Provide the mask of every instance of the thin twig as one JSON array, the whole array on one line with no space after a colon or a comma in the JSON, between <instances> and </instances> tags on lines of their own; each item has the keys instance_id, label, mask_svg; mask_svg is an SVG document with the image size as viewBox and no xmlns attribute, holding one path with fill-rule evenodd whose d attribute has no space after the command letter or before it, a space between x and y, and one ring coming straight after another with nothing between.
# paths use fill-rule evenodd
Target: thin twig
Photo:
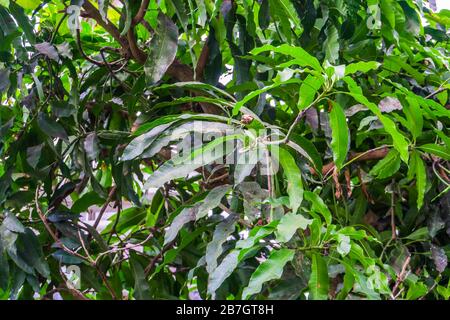
<instances>
[{"instance_id":1,"label":"thin twig","mask_svg":"<svg viewBox=\"0 0 450 320\"><path fill-rule=\"evenodd\" d=\"M109 204L114 196L116 192L116 186L113 186L110 191L107 199L105 203L101 209L94 224L93 225L94 229L96 229L102 218L102 217L106 210Z\"/></svg>"}]
</instances>

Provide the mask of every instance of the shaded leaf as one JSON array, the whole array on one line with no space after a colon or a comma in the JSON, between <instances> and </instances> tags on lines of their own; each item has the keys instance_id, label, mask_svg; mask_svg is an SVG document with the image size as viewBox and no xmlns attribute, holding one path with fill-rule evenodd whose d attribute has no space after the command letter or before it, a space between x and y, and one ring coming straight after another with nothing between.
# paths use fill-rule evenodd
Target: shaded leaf
<instances>
[{"instance_id":1,"label":"shaded leaf","mask_svg":"<svg viewBox=\"0 0 450 320\"><path fill-rule=\"evenodd\" d=\"M349 139L348 128L344 111L338 103L333 103L333 105L330 114L330 124L332 131L332 136L331 147L333 151L333 159L336 166L340 171L346 159L349 146Z\"/></svg>"},{"instance_id":2,"label":"shaded leaf","mask_svg":"<svg viewBox=\"0 0 450 320\"><path fill-rule=\"evenodd\" d=\"M328 294L329 282L327 266L325 261L320 255L315 253L312 257L311 274L310 279L308 284L309 288L310 295L309 299L314 300L324 300L328 299Z\"/></svg>"},{"instance_id":3,"label":"shaded leaf","mask_svg":"<svg viewBox=\"0 0 450 320\"><path fill-rule=\"evenodd\" d=\"M276 231L276 239L281 242L288 242L296 232L298 228L305 230L312 222L313 220L307 219L300 214L296 214L291 212L285 215L281 218Z\"/></svg>"},{"instance_id":4,"label":"shaded leaf","mask_svg":"<svg viewBox=\"0 0 450 320\"><path fill-rule=\"evenodd\" d=\"M163 76L172 62L174 61L177 52L178 44L178 30L175 24L165 15L163 13L159 13L158 18L158 26L155 32L156 32L149 44L150 50L144 69L147 83L153 84L159 81Z\"/></svg>"},{"instance_id":5,"label":"shaded leaf","mask_svg":"<svg viewBox=\"0 0 450 320\"><path fill-rule=\"evenodd\" d=\"M295 251L288 249L282 249L278 250L273 250L270 255L265 261L261 263L252 275L249 282L248 286L244 289L242 295L243 299L247 299L252 295L260 292L264 283L272 280L279 279L282 275L285 264L293 259Z\"/></svg>"}]
</instances>

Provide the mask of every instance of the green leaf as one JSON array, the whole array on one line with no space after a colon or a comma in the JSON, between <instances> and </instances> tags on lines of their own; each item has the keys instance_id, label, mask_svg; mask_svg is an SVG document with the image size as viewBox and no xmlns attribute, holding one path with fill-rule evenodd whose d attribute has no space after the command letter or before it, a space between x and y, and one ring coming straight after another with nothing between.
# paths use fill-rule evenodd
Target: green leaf
<instances>
[{"instance_id":1,"label":"green leaf","mask_svg":"<svg viewBox=\"0 0 450 320\"><path fill-rule=\"evenodd\" d=\"M4 7L8 8L10 4L10 1L8 0L0 0L0 5L4 6Z\"/></svg>"},{"instance_id":2,"label":"green leaf","mask_svg":"<svg viewBox=\"0 0 450 320\"><path fill-rule=\"evenodd\" d=\"M293 83L297 83L299 81L296 79L289 79L291 80L276 82L271 85L267 86L266 86L260 89L252 91L234 105L232 113L234 116L238 114L240 109L249 101L251 100L262 93L266 92L274 88L276 88L282 85Z\"/></svg>"},{"instance_id":3,"label":"green leaf","mask_svg":"<svg viewBox=\"0 0 450 320\"><path fill-rule=\"evenodd\" d=\"M328 294L329 282L327 266L325 260L318 254L316 253L312 255L311 275L308 283L309 289L309 295L310 293L309 299L314 300L328 300Z\"/></svg>"},{"instance_id":4,"label":"green leaf","mask_svg":"<svg viewBox=\"0 0 450 320\"><path fill-rule=\"evenodd\" d=\"M212 240L208 244L206 248L205 258L206 264L206 269L208 273L213 272L217 266L217 260L223 251L223 245L226 241L229 236L233 233L235 229L235 225L237 218L235 215L231 215L223 221L217 225L214 231Z\"/></svg>"},{"instance_id":5,"label":"green leaf","mask_svg":"<svg viewBox=\"0 0 450 320\"><path fill-rule=\"evenodd\" d=\"M371 70L375 70L378 69L381 64L380 63L375 61L370 61L366 62L362 61L364 62L359 62L350 64L346 66L345 73L345 75L348 75L353 74L357 72L366 73Z\"/></svg>"},{"instance_id":6,"label":"green leaf","mask_svg":"<svg viewBox=\"0 0 450 320\"><path fill-rule=\"evenodd\" d=\"M329 63L334 64L336 63L339 57L339 35L337 29L333 26L331 26L327 28L327 35L326 39L323 44L323 46L325 53L325 58Z\"/></svg>"},{"instance_id":7,"label":"green leaf","mask_svg":"<svg viewBox=\"0 0 450 320\"><path fill-rule=\"evenodd\" d=\"M290 204L293 213L296 213L301 204L303 197L303 189L302 176L299 167L298 167L294 158L287 150L283 148L279 148L279 160L285 174L287 183L287 192L289 196Z\"/></svg>"},{"instance_id":8,"label":"green leaf","mask_svg":"<svg viewBox=\"0 0 450 320\"><path fill-rule=\"evenodd\" d=\"M124 150L123 154L120 161L128 161L133 159L137 157L143 153L145 149L147 149L156 138L173 124L173 121L168 123L162 124L153 128L149 131L137 137L130 142Z\"/></svg>"},{"instance_id":9,"label":"green leaf","mask_svg":"<svg viewBox=\"0 0 450 320\"><path fill-rule=\"evenodd\" d=\"M428 292L428 288L427 287L424 283L420 282L416 282L418 283L413 283L409 288L406 297L407 300L415 300L426 294Z\"/></svg>"},{"instance_id":10,"label":"green leaf","mask_svg":"<svg viewBox=\"0 0 450 320\"><path fill-rule=\"evenodd\" d=\"M170 226L165 233L164 240L164 245L169 243L176 238L177 234L185 224L189 222L198 220L207 215L209 211L215 208L220 204L221 200L230 189L232 187L228 185L224 185L215 188L209 192L205 199L200 202L196 203L194 206L185 208L175 217Z\"/></svg>"},{"instance_id":11,"label":"green leaf","mask_svg":"<svg viewBox=\"0 0 450 320\"><path fill-rule=\"evenodd\" d=\"M300 27L301 23L296 11L291 1L289 0L272 0L272 1L271 5L275 6L283 11L285 17L290 19L294 23L295 27Z\"/></svg>"},{"instance_id":12,"label":"green leaf","mask_svg":"<svg viewBox=\"0 0 450 320\"><path fill-rule=\"evenodd\" d=\"M425 144L418 147L417 148L427 153L430 153L445 160L450 161L450 153L449 153L447 148L443 146L435 144Z\"/></svg>"},{"instance_id":13,"label":"green leaf","mask_svg":"<svg viewBox=\"0 0 450 320\"><path fill-rule=\"evenodd\" d=\"M17 219L15 215L9 212L8 212L4 220L2 225L6 227L9 230L16 233L24 233L25 231L25 229L22 223Z\"/></svg>"},{"instance_id":14,"label":"green leaf","mask_svg":"<svg viewBox=\"0 0 450 320\"><path fill-rule=\"evenodd\" d=\"M349 253L351 248L350 237L346 235L340 234L338 234L337 238L338 244L337 248L336 248L339 254L344 257L345 256Z\"/></svg>"},{"instance_id":15,"label":"green leaf","mask_svg":"<svg viewBox=\"0 0 450 320\"><path fill-rule=\"evenodd\" d=\"M125 36L129 30L131 25L132 19L132 15L130 5L130 0L124 0L124 6L122 10L122 16L124 16L124 21L123 28L120 34L121 36Z\"/></svg>"},{"instance_id":16,"label":"green leaf","mask_svg":"<svg viewBox=\"0 0 450 320\"><path fill-rule=\"evenodd\" d=\"M36 41L36 37L34 33L33 27L27 15L25 14L23 9L14 2L11 2L9 7L10 11L14 18L17 22L19 26L23 31L29 43L33 45Z\"/></svg>"},{"instance_id":17,"label":"green leaf","mask_svg":"<svg viewBox=\"0 0 450 320\"><path fill-rule=\"evenodd\" d=\"M27 161L30 166L34 169L35 169L40 159L43 146L45 145L43 144L39 144L39 145L27 148Z\"/></svg>"},{"instance_id":18,"label":"green leaf","mask_svg":"<svg viewBox=\"0 0 450 320\"><path fill-rule=\"evenodd\" d=\"M397 128L395 124L391 119L386 116L382 114L377 105L371 102L363 95L362 90L351 77L346 76L343 81L347 82L350 93L349 93L355 100L364 105L373 113L376 115L383 125L386 132L390 134L393 140L394 146L400 154L401 159L406 163L408 163L409 154L408 150L409 144L405 137L403 135Z\"/></svg>"},{"instance_id":19,"label":"green leaf","mask_svg":"<svg viewBox=\"0 0 450 320\"><path fill-rule=\"evenodd\" d=\"M319 212L324 218L327 225L331 224L332 218L331 212L330 211L322 199L318 195L314 193L309 191L305 191L304 194L306 200L310 202L311 202L312 206L310 210Z\"/></svg>"},{"instance_id":20,"label":"green leaf","mask_svg":"<svg viewBox=\"0 0 450 320\"><path fill-rule=\"evenodd\" d=\"M256 55L262 52L271 51L279 53L290 56L294 58L296 63L303 67L311 67L319 72L323 72L323 68L321 66L319 62L316 58L312 56L301 47L295 47L285 44L276 47L269 45L265 45L261 47L256 48L251 51L251 54Z\"/></svg>"},{"instance_id":21,"label":"green leaf","mask_svg":"<svg viewBox=\"0 0 450 320\"><path fill-rule=\"evenodd\" d=\"M417 194L417 208L419 209L422 207L425 193L426 185L426 171L425 166L423 161L420 157L420 153L414 152L412 156L412 162L414 158L415 165L414 166L415 170Z\"/></svg>"},{"instance_id":22,"label":"green leaf","mask_svg":"<svg viewBox=\"0 0 450 320\"><path fill-rule=\"evenodd\" d=\"M222 261L214 271L209 274L208 285L208 293L214 296L216 291L222 284L233 272L235 270L239 263L253 247L257 243L262 239L274 232L278 222L276 220L270 224L260 227L253 228L250 232L248 238L238 241L234 249L224 257Z\"/></svg>"},{"instance_id":23,"label":"green leaf","mask_svg":"<svg viewBox=\"0 0 450 320\"><path fill-rule=\"evenodd\" d=\"M144 269L140 263L136 254L132 252L130 259L130 265L134 280L134 297L138 300L146 300L151 299L150 291L150 287L145 275Z\"/></svg>"},{"instance_id":24,"label":"green leaf","mask_svg":"<svg viewBox=\"0 0 450 320\"><path fill-rule=\"evenodd\" d=\"M145 190L152 188L158 188L165 183L174 179L185 177L196 169L200 167L222 158L228 152L232 152L233 148L227 148L222 144L235 140L241 136L237 134L236 134L218 138L201 147L196 149L190 154L186 156L173 159L167 161L154 172L147 180L144 186Z\"/></svg>"},{"instance_id":25,"label":"green leaf","mask_svg":"<svg viewBox=\"0 0 450 320\"><path fill-rule=\"evenodd\" d=\"M62 126L58 123L52 119L50 118L45 114L41 112L38 116L38 124L41 130L49 136L55 138L59 138L68 141L68 136L66 132Z\"/></svg>"},{"instance_id":26,"label":"green leaf","mask_svg":"<svg viewBox=\"0 0 450 320\"><path fill-rule=\"evenodd\" d=\"M294 133L291 135L287 144L289 146L302 155L312 163L318 172L322 172L323 165L321 156L314 144L308 139L304 137Z\"/></svg>"},{"instance_id":27,"label":"green leaf","mask_svg":"<svg viewBox=\"0 0 450 320\"><path fill-rule=\"evenodd\" d=\"M153 37L150 42L149 47L151 49L144 67L147 84L154 84L160 80L166 72L171 63L173 62L176 56L178 45L178 30L176 26L167 16L160 12L158 16L158 26Z\"/></svg>"},{"instance_id":28,"label":"green leaf","mask_svg":"<svg viewBox=\"0 0 450 320\"><path fill-rule=\"evenodd\" d=\"M334 102L330 114L330 124L332 131L332 137L331 146L333 153L333 157L336 167L340 170L346 159L349 145L349 139L348 128L345 114L342 108L338 103Z\"/></svg>"},{"instance_id":29,"label":"green leaf","mask_svg":"<svg viewBox=\"0 0 450 320\"><path fill-rule=\"evenodd\" d=\"M303 110L307 107L312 103L317 92L321 87L325 79L321 76L319 77L311 75L308 75L303 82L300 87L299 96L298 107L299 111Z\"/></svg>"},{"instance_id":30,"label":"green leaf","mask_svg":"<svg viewBox=\"0 0 450 320\"><path fill-rule=\"evenodd\" d=\"M276 235L276 239L280 242L288 242L292 237L295 233L298 228L304 230L313 222L309 219L306 219L303 215L290 212L282 217L277 227Z\"/></svg>"},{"instance_id":31,"label":"green leaf","mask_svg":"<svg viewBox=\"0 0 450 320\"><path fill-rule=\"evenodd\" d=\"M429 232L427 227L423 227L416 230L404 238L411 240L419 240L424 241L428 239L429 237Z\"/></svg>"},{"instance_id":32,"label":"green leaf","mask_svg":"<svg viewBox=\"0 0 450 320\"><path fill-rule=\"evenodd\" d=\"M422 134L423 124L423 112L420 108L419 102L411 96L407 96L406 99L409 103L405 106L403 106L403 112L405 113L409 127L408 128L413 135L414 139L418 138Z\"/></svg>"},{"instance_id":33,"label":"green leaf","mask_svg":"<svg viewBox=\"0 0 450 320\"><path fill-rule=\"evenodd\" d=\"M281 249L279 250L273 250L267 260L261 263L252 275L249 282L248 286L244 289L242 295L243 299L248 299L252 295L260 292L264 283L272 280L279 279L282 275L284 267L286 263L292 260L296 251L289 249Z\"/></svg>"},{"instance_id":34,"label":"green leaf","mask_svg":"<svg viewBox=\"0 0 450 320\"><path fill-rule=\"evenodd\" d=\"M370 175L379 179L384 179L390 177L398 171L400 167L401 161L398 151L394 149L391 149L386 156L386 157L381 160L373 167L369 173Z\"/></svg>"}]
</instances>

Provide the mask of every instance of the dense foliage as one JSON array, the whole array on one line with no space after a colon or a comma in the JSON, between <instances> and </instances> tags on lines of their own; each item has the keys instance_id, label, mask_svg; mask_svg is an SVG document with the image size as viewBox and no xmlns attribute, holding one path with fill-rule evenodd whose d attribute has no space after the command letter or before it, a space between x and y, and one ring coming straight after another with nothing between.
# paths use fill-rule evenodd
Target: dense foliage
<instances>
[{"instance_id":1,"label":"dense foliage","mask_svg":"<svg viewBox=\"0 0 450 320\"><path fill-rule=\"evenodd\" d=\"M0 297L4 299L52 299L57 294L67 299L450 299L450 273L446 263L450 254L450 175L449 44L450 10L436 12L435 1L407 0L76 0L70 1L0 0ZM182 148L191 138L198 142L192 150Z\"/></svg>"}]
</instances>

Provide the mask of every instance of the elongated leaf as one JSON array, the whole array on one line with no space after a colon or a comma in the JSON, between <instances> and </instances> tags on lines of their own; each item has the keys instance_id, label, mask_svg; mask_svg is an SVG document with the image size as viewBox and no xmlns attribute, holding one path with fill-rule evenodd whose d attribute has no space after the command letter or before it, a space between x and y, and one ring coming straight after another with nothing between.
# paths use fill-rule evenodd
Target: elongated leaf
<instances>
[{"instance_id":1,"label":"elongated leaf","mask_svg":"<svg viewBox=\"0 0 450 320\"><path fill-rule=\"evenodd\" d=\"M339 57L339 35L337 29L333 26L331 26L327 28L327 37L324 43L323 42L323 46L325 53L325 59L331 63L331 64L335 64L337 61Z\"/></svg>"},{"instance_id":2,"label":"elongated leaf","mask_svg":"<svg viewBox=\"0 0 450 320\"><path fill-rule=\"evenodd\" d=\"M430 153L439 157L445 160L450 161L450 154L448 151L448 149L440 145L434 144L425 144L420 146L417 148L425 152Z\"/></svg>"},{"instance_id":3,"label":"elongated leaf","mask_svg":"<svg viewBox=\"0 0 450 320\"><path fill-rule=\"evenodd\" d=\"M310 279L308 284L310 292L310 300L324 300L328 299L328 294L329 282L327 266L325 260L318 254L313 254L312 258L311 273Z\"/></svg>"},{"instance_id":4,"label":"elongated leaf","mask_svg":"<svg viewBox=\"0 0 450 320\"><path fill-rule=\"evenodd\" d=\"M312 222L312 220L306 218L300 214L296 214L291 212L285 215L281 218L279 223L277 227L276 237L279 242L288 242L299 228L305 230Z\"/></svg>"},{"instance_id":5,"label":"elongated leaf","mask_svg":"<svg viewBox=\"0 0 450 320\"><path fill-rule=\"evenodd\" d=\"M301 47L295 47L285 44L276 47L269 45L265 45L261 47L256 48L251 51L252 54L256 55L262 52L271 51L283 54L288 55L294 58L296 63L303 67L311 67L317 71L322 72L323 70L319 62L316 58L312 56Z\"/></svg>"},{"instance_id":6,"label":"elongated leaf","mask_svg":"<svg viewBox=\"0 0 450 320\"><path fill-rule=\"evenodd\" d=\"M132 20L132 16L131 11L130 4L129 0L126 0L122 3L124 3L124 6L122 10L122 16L124 16L124 21L123 28L121 32L121 36L125 36L130 28Z\"/></svg>"},{"instance_id":7,"label":"elongated leaf","mask_svg":"<svg viewBox=\"0 0 450 320\"><path fill-rule=\"evenodd\" d=\"M300 87L299 95L298 108L300 111L304 109L310 105L314 100L315 95L322 85L324 81L323 77L319 76L308 75Z\"/></svg>"},{"instance_id":8,"label":"elongated leaf","mask_svg":"<svg viewBox=\"0 0 450 320\"><path fill-rule=\"evenodd\" d=\"M138 260L136 255L132 253L130 261L131 270L133 274L134 280L134 297L138 300L147 300L151 298L150 292L150 288L149 284L146 279L144 270L142 266Z\"/></svg>"},{"instance_id":9,"label":"elongated leaf","mask_svg":"<svg viewBox=\"0 0 450 320\"><path fill-rule=\"evenodd\" d=\"M415 152L413 155L415 163L416 183L417 193L417 208L420 209L423 205L424 198L427 180L425 166L423 161L420 157L419 153Z\"/></svg>"},{"instance_id":10,"label":"elongated leaf","mask_svg":"<svg viewBox=\"0 0 450 320\"><path fill-rule=\"evenodd\" d=\"M398 151L394 149L390 150L386 157L381 160L373 167L369 173L370 175L378 178L379 179L384 179L389 177L396 173L399 170L401 162Z\"/></svg>"},{"instance_id":11,"label":"elongated leaf","mask_svg":"<svg viewBox=\"0 0 450 320\"><path fill-rule=\"evenodd\" d=\"M168 122L170 123L163 124L153 128L148 132L139 136L131 141L124 150L121 161L126 161L131 160L137 157L143 153L145 149L147 149L156 138L163 132L173 124L173 122Z\"/></svg>"},{"instance_id":12,"label":"elongated leaf","mask_svg":"<svg viewBox=\"0 0 450 320\"><path fill-rule=\"evenodd\" d=\"M370 61L366 62L362 61L363 62L359 62L347 65L345 71L345 75L348 75L356 73L356 72L367 73L368 71L378 69L381 64L375 61Z\"/></svg>"},{"instance_id":13,"label":"elongated leaf","mask_svg":"<svg viewBox=\"0 0 450 320\"><path fill-rule=\"evenodd\" d=\"M10 11L14 18L17 22L19 26L23 31L27 39L30 43L31 44L35 44L36 38L33 30L33 26L32 26L28 17L24 12L24 10L18 5L14 2L11 2L9 6Z\"/></svg>"},{"instance_id":14,"label":"elongated leaf","mask_svg":"<svg viewBox=\"0 0 450 320\"><path fill-rule=\"evenodd\" d=\"M229 236L233 233L235 229L235 225L237 218L235 215L231 215L223 221L217 225L214 231L212 240L208 244L206 248L205 258L206 264L206 269L208 273L212 273L217 266L217 260L223 251L222 245L223 245Z\"/></svg>"},{"instance_id":15,"label":"elongated leaf","mask_svg":"<svg viewBox=\"0 0 450 320\"><path fill-rule=\"evenodd\" d=\"M201 147L196 149L190 154L184 157L180 157L167 161L152 174L146 182L143 189L158 188L168 181L175 179L184 177L198 168L205 165L222 158L225 155L233 151L233 149L229 147L225 147L223 144L234 140L240 137L239 133L227 136L218 138Z\"/></svg>"},{"instance_id":16,"label":"elongated leaf","mask_svg":"<svg viewBox=\"0 0 450 320\"><path fill-rule=\"evenodd\" d=\"M291 80L277 82L273 83L273 84L251 92L244 97L244 98L237 102L233 108L232 114L236 116L239 112L239 111L246 103L262 93L266 92L274 88L287 84L299 82L298 81L297 79L289 79Z\"/></svg>"},{"instance_id":17,"label":"elongated leaf","mask_svg":"<svg viewBox=\"0 0 450 320\"><path fill-rule=\"evenodd\" d=\"M284 12L283 16L290 19L294 24L297 27L301 26L300 25L300 20L294 7L291 1L287 0L272 0L272 5L273 5L279 8Z\"/></svg>"},{"instance_id":18,"label":"elongated leaf","mask_svg":"<svg viewBox=\"0 0 450 320\"><path fill-rule=\"evenodd\" d=\"M403 111L407 118L408 124L408 128L412 133L414 138L418 137L422 134L423 124L423 112L420 108L420 106L417 100L407 95L406 99L409 104L403 107Z\"/></svg>"},{"instance_id":19,"label":"elongated leaf","mask_svg":"<svg viewBox=\"0 0 450 320\"><path fill-rule=\"evenodd\" d=\"M383 115L376 104L369 102L367 98L362 94L362 90L356 83L353 79L349 77L345 77L343 80L347 82L350 92L349 94L357 101L362 104L366 106L371 112L375 114L382 123L385 129L392 137L394 146L400 154L401 159L407 164L409 156L408 149L409 145L406 139L402 134L397 128L394 122L389 118Z\"/></svg>"},{"instance_id":20,"label":"elongated leaf","mask_svg":"<svg viewBox=\"0 0 450 320\"><path fill-rule=\"evenodd\" d=\"M349 139L348 128L344 111L338 103L333 103L332 109L330 113L330 124L332 131L332 137L331 146L333 153L333 157L336 167L340 170L346 159L349 145Z\"/></svg>"},{"instance_id":21,"label":"elongated leaf","mask_svg":"<svg viewBox=\"0 0 450 320\"><path fill-rule=\"evenodd\" d=\"M193 221L198 220L208 214L209 211L215 208L219 205L221 200L231 187L227 185L217 187L210 191L203 201L194 205L194 206L183 209L175 218L167 231L166 231L164 239L164 245L174 240L181 228L187 223Z\"/></svg>"},{"instance_id":22,"label":"elongated leaf","mask_svg":"<svg viewBox=\"0 0 450 320\"><path fill-rule=\"evenodd\" d=\"M62 126L60 124L53 120L43 113L38 114L38 123L41 130L49 136L55 138L59 138L64 140L68 140L68 136L66 132Z\"/></svg>"},{"instance_id":23,"label":"elongated leaf","mask_svg":"<svg viewBox=\"0 0 450 320\"><path fill-rule=\"evenodd\" d=\"M324 217L326 224L331 224L332 218L331 212L330 211L324 202L318 195L314 193L309 191L305 191L304 194L306 200L310 202L311 202L312 206L311 209L318 212Z\"/></svg>"},{"instance_id":24,"label":"elongated leaf","mask_svg":"<svg viewBox=\"0 0 450 320\"><path fill-rule=\"evenodd\" d=\"M286 176L287 184L287 191L289 196L290 204L293 213L296 213L301 204L303 197L303 186L301 173L299 167L298 167L294 158L287 150L283 148L279 148L279 160L284 172Z\"/></svg>"},{"instance_id":25,"label":"elongated leaf","mask_svg":"<svg viewBox=\"0 0 450 320\"><path fill-rule=\"evenodd\" d=\"M209 274L208 285L208 293L214 296L216 291L222 284L233 272L240 262L258 241L274 232L278 222L274 220L271 224L260 227L256 227L251 230L248 238L238 241L234 250L227 254L227 255L213 272Z\"/></svg>"},{"instance_id":26,"label":"elongated leaf","mask_svg":"<svg viewBox=\"0 0 450 320\"><path fill-rule=\"evenodd\" d=\"M244 290L242 295L243 299L247 299L252 295L260 292L264 283L272 280L279 279L282 275L284 267L286 263L292 260L296 251L289 249L281 249L279 250L273 250L268 259L261 263L252 275L249 282L248 286Z\"/></svg>"},{"instance_id":27,"label":"elongated leaf","mask_svg":"<svg viewBox=\"0 0 450 320\"><path fill-rule=\"evenodd\" d=\"M176 56L178 45L178 30L176 26L167 16L162 13L158 14L158 27L155 31L156 33L150 42L150 53L145 64L144 69L146 76L146 80L148 84L153 84L159 81L163 76L172 62L173 62Z\"/></svg>"}]
</instances>

